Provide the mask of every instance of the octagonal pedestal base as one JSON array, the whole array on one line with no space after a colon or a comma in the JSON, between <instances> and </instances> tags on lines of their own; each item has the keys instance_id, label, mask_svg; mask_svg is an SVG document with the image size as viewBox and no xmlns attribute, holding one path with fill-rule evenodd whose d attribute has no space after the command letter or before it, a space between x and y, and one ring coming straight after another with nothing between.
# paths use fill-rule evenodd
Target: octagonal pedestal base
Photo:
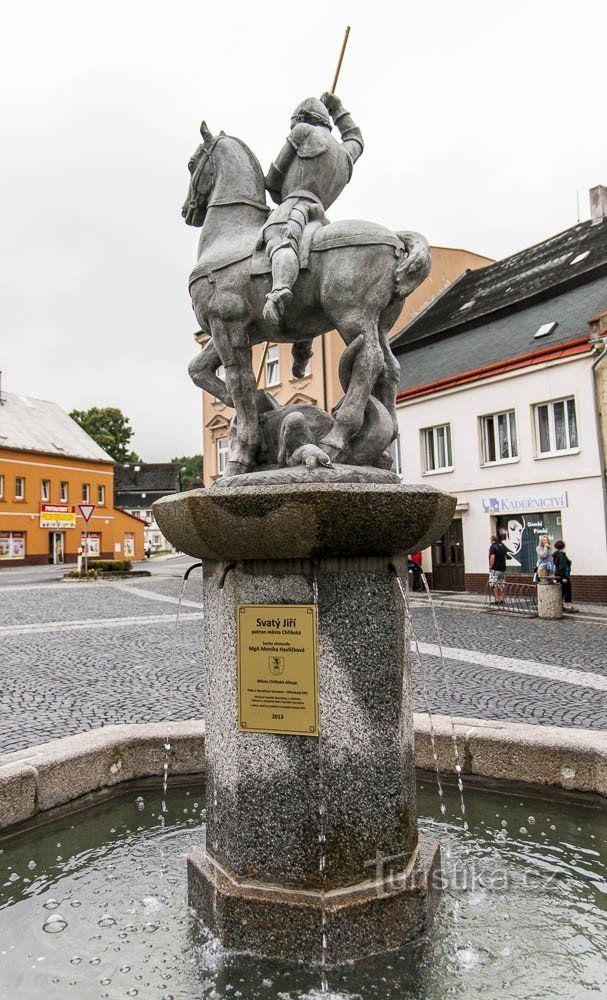
<instances>
[{"instance_id":1,"label":"octagonal pedestal base","mask_svg":"<svg viewBox=\"0 0 607 1000\"><path fill-rule=\"evenodd\" d=\"M437 902L440 853L438 843L420 834L418 847L406 870L398 873L390 872L390 859L371 861L369 881L322 893L238 879L218 864L201 845L188 858L188 900L204 922L229 950L252 953L264 957L322 965L328 968L396 949L419 934L431 919ZM323 933L327 944L323 949Z\"/></svg>"}]
</instances>

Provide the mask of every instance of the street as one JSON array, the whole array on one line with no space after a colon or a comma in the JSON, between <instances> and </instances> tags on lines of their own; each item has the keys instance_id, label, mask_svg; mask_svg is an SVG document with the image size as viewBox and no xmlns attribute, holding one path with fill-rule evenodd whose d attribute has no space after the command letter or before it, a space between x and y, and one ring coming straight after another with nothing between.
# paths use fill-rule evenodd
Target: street
<instances>
[{"instance_id":1,"label":"street","mask_svg":"<svg viewBox=\"0 0 607 1000\"><path fill-rule=\"evenodd\" d=\"M47 578L48 567L4 571L0 577L0 667L2 678L2 717L0 723L0 753L107 724L204 717L200 648L202 612L200 575L195 570L188 582L177 634L174 626L181 578L192 559L182 556L145 562L153 576L116 582L66 583ZM607 665L604 658L607 619L546 621L485 613L481 604L439 600L436 611L446 661L443 671L430 607L425 596L413 600L413 625L422 661L418 663L413 642L414 701L416 711L432 711L463 716L600 729L607 727Z\"/></svg>"}]
</instances>

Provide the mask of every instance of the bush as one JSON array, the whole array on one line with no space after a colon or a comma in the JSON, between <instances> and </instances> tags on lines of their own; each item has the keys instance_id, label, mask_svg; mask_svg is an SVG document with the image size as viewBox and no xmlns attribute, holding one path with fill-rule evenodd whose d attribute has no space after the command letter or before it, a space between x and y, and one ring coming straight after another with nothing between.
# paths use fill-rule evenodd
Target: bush
<instances>
[{"instance_id":1,"label":"bush","mask_svg":"<svg viewBox=\"0 0 607 1000\"><path fill-rule=\"evenodd\" d=\"M89 572L93 570L101 573L128 572L131 570L131 560L97 559L93 559L89 558L88 563Z\"/></svg>"}]
</instances>

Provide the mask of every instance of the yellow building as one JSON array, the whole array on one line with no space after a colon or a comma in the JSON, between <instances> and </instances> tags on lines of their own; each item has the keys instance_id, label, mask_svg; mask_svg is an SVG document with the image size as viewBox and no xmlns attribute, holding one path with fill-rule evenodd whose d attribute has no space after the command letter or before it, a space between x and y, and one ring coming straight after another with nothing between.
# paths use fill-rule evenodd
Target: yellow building
<instances>
[{"instance_id":1,"label":"yellow building","mask_svg":"<svg viewBox=\"0 0 607 1000\"><path fill-rule=\"evenodd\" d=\"M0 568L28 564L76 562L78 553L84 542L85 521L79 510L79 504L96 505L88 524L88 553L90 557L140 559L144 557L144 524L137 518L114 507L114 461L56 403L4 393L0 399Z\"/></svg>"},{"instance_id":2,"label":"yellow building","mask_svg":"<svg viewBox=\"0 0 607 1000\"><path fill-rule=\"evenodd\" d=\"M304 379L293 378L291 370L291 344L270 344L257 385L269 390L282 405L300 402L317 405L329 412L343 395L338 378L338 364L345 345L335 330L316 340L314 353ZM419 312L467 270L474 270L492 263L492 259L465 250L437 247L432 247L432 269L430 277L405 300L401 313L392 332L397 333ZM207 393L203 391L203 433L204 485L208 486L223 473L228 456L229 426L234 411ZM253 350L253 370L258 373L265 345L257 345Z\"/></svg>"}]
</instances>

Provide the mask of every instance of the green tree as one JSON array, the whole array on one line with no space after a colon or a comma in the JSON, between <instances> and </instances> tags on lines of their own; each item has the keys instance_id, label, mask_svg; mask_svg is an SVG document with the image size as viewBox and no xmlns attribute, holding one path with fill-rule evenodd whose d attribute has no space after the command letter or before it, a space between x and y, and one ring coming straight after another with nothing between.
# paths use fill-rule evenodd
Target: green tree
<instances>
[{"instance_id":1,"label":"green tree","mask_svg":"<svg viewBox=\"0 0 607 1000\"><path fill-rule=\"evenodd\" d=\"M70 412L70 417L75 420L90 437L117 462L125 462L140 461L139 457L128 446L134 433L129 420L120 409L113 407L93 407L87 410L74 410Z\"/></svg>"},{"instance_id":2,"label":"green tree","mask_svg":"<svg viewBox=\"0 0 607 1000\"><path fill-rule=\"evenodd\" d=\"M181 472L181 486L184 490L188 488L193 479L202 479L203 475L203 456L199 454L200 455L176 457L170 460L179 465Z\"/></svg>"}]
</instances>

